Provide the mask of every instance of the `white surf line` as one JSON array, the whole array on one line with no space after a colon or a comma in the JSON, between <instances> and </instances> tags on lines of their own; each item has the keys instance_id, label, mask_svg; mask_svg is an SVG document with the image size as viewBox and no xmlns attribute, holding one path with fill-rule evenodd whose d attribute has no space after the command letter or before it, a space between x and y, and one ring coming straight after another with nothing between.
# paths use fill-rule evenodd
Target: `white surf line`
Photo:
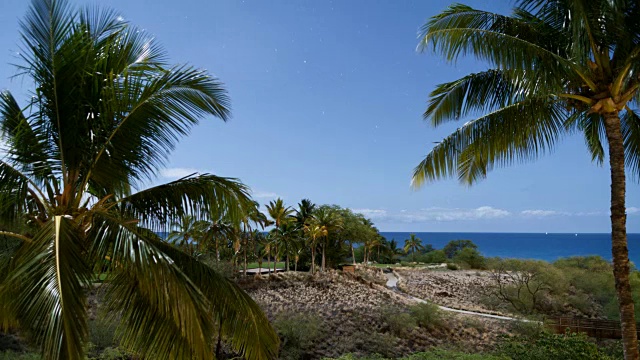
<instances>
[{"instance_id":1,"label":"white surf line","mask_svg":"<svg viewBox=\"0 0 640 360\"><path fill-rule=\"evenodd\" d=\"M495 319L511 321L532 322L538 322L531 320L511 317L489 314L457 309L447 307L443 306L437 305L439 309L445 311L477 316ZM427 301L413 296L406 293L402 291L396 286L399 281L399 277L393 271L390 273L384 273L387 278L387 287L392 289L396 289L403 295L416 302L421 303L428 303Z\"/></svg>"}]
</instances>

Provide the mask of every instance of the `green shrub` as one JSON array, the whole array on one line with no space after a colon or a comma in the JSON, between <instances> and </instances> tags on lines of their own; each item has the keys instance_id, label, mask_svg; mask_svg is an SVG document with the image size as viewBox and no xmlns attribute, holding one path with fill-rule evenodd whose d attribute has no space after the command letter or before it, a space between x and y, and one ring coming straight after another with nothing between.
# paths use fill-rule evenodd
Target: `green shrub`
<instances>
[{"instance_id":1,"label":"green shrub","mask_svg":"<svg viewBox=\"0 0 640 360\"><path fill-rule=\"evenodd\" d=\"M534 338L540 336L541 333L546 331L543 324L535 321L512 321L509 328L512 334L525 338Z\"/></svg>"},{"instance_id":2,"label":"green shrub","mask_svg":"<svg viewBox=\"0 0 640 360\"><path fill-rule=\"evenodd\" d=\"M410 308L410 312L415 321L417 325L423 328L433 328L442 327L444 324L444 319L441 311L437 305L429 303L419 303L421 304L414 305Z\"/></svg>"},{"instance_id":3,"label":"green shrub","mask_svg":"<svg viewBox=\"0 0 640 360\"><path fill-rule=\"evenodd\" d=\"M453 350L441 349L435 349L424 352L415 353L401 359L402 360L511 360L508 358L500 355L486 354L481 353L477 354L471 354ZM335 360L384 360L378 356L355 357L353 354L346 354Z\"/></svg>"},{"instance_id":4,"label":"green shrub","mask_svg":"<svg viewBox=\"0 0 640 360\"><path fill-rule=\"evenodd\" d=\"M91 360L128 360L132 358L131 355L120 349L110 347L105 349L95 357L88 358Z\"/></svg>"},{"instance_id":5,"label":"green shrub","mask_svg":"<svg viewBox=\"0 0 640 360\"><path fill-rule=\"evenodd\" d=\"M366 357L370 359L393 358L397 358L399 354L396 346L398 341L397 338L389 334L375 332L361 331L356 331L344 338L344 342L343 347L349 352L355 352L367 354L372 354Z\"/></svg>"},{"instance_id":6,"label":"green shrub","mask_svg":"<svg viewBox=\"0 0 640 360\"><path fill-rule=\"evenodd\" d=\"M408 313L393 307L388 307L381 310L380 320L384 323L388 325L390 332L399 337L405 336L410 333L412 329L416 327L417 324L413 317Z\"/></svg>"},{"instance_id":7,"label":"green shrub","mask_svg":"<svg viewBox=\"0 0 640 360\"><path fill-rule=\"evenodd\" d=\"M461 250L457 252L453 259L454 262L461 265L463 267L469 269L486 269L486 262L484 257L480 253L477 249L470 247L466 247Z\"/></svg>"},{"instance_id":8,"label":"green shrub","mask_svg":"<svg viewBox=\"0 0 640 360\"><path fill-rule=\"evenodd\" d=\"M7 351L5 352L0 352L0 360L40 360L42 359L40 355L35 353L20 353L11 351Z\"/></svg>"},{"instance_id":9,"label":"green shrub","mask_svg":"<svg viewBox=\"0 0 640 360\"><path fill-rule=\"evenodd\" d=\"M550 360L581 360L585 359L596 360L607 360L612 359L604 353L600 351L594 343L589 341L585 335L572 334L568 333L563 335L550 334L545 332L541 332L536 337L520 336L513 337L501 344L500 351L503 355L507 356L514 360L537 360L541 359Z\"/></svg>"},{"instance_id":10,"label":"green shrub","mask_svg":"<svg viewBox=\"0 0 640 360\"><path fill-rule=\"evenodd\" d=\"M466 248L471 248L477 250L477 245L470 240L451 240L443 249L443 250L447 258L451 259L460 251Z\"/></svg>"},{"instance_id":11,"label":"green shrub","mask_svg":"<svg viewBox=\"0 0 640 360\"><path fill-rule=\"evenodd\" d=\"M416 256L416 260L419 262L430 264L438 264L446 262L447 259L445 254L443 250L434 250L427 253Z\"/></svg>"},{"instance_id":12,"label":"green shrub","mask_svg":"<svg viewBox=\"0 0 640 360\"><path fill-rule=\"evenodd\" d=\"M446 265L448 270L459 270L459 266L457 264L453 263L447 263Z\"/></svg>"},{"instance_id":13,"label":"green shrub","mask_svg":"<svg viewBox=\"0 0 640 360\"><path fill-rule=\"evenodd\" d=\"M278 315L273 324L281 339L280 359L292 359L290 360L305 358L309 356L309 352L313 346L323 335L321 320L316 316L310 314L286 312Z\"/></svg>"}]
</instances>

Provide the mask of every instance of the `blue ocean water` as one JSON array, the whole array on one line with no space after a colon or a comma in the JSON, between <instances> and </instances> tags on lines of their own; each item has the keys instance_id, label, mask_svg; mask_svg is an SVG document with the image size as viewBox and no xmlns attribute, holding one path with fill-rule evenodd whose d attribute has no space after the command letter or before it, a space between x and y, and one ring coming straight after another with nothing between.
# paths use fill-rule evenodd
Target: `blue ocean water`
<instances>
[{"instance_id":1,"label":"blue ocean water","mask_svg":"<svg viewBox=\"0 0 640 360\"><path fill-rule=\"evenodd\" d=\"M611 261L611 235L606 233L581 233L577 234L557 233L458 233L432 232L415 232L416 236L421 239L423 244L431 244L435 249L440 249L451 240L462 239L472 240L477 245L479 250L484 256L494 257L536 259L552 261L562 257L575 256L599 255L606 259ZM640 234L628 234L630 259L636 266L640 267ZM380 232L388 240L395 239L402 246L411 233L407 232Z\"/></svg>"}]
</instances>

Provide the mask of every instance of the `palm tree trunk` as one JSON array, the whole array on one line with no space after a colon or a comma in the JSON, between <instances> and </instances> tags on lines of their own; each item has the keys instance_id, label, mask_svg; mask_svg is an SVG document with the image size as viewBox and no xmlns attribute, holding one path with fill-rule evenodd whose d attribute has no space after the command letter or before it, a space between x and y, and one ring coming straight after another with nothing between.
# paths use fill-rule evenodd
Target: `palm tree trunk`
<instances>
[{"instance_id":1,"label":"palm tree trunk","mask_svg":"<svg viewBox=\"0 0 640 360\"><path fill-rule=\"evenodd\" d=\"M619 306L624 356L626 360L639 359L634 307L629 278L630 269L629 265L626 226L626 210L625 197L626 187L625 170L624 149L619 117L617 113L605 115L605 127L609 148L609 158L611 170L611 214L613 270Z\"/></svg>"},{"instance_id":2,"label":"palm tree trunk","mask_svg":"<svg viewBox=\"0 0 640 360\"><path fill-rule=\"evenodd\" d=\"M324 272L325 272L325 261L326 263L325 256L325 251L326 243L323 243L322 246L322 254L321 271Z\"/></svg>"},{"instance_id":3,"label":"palm tree trunk","mask_svg":"<svg viewBox=\"0 0 640 360\"><path fill-rule=\"evenodd\" d=\"M311 251L311 274L314 274L315 272L315 248L312 244Z\"/></svg>"},{"instance_id":4,"label":"palm tree trunk","mask_svg":"<svg viewBox=\"0 0 640 360\"><path fill-rule=\"evenodd\" d=\"M350 243L350 245L352 256L353 265L356 265L355 253L354 250L353 243Z\"/></svg>"},{"instance_id":5,"label":"palm tree trunk","mask_svg":"<svg viewBox=\"0 0 640 360\"><path fill-rule=\"evenodd\" d=\"M268 275L271 276L271 272L270 263L271 265L270 249L267 254L267 260L268 264L267 268L268 272Z\"/></svg>"},{"instance_id":6,"label":"palm tree trunk","mask_svg":"<svg viewBox=\"0 0 640 360\"><path fill-rule=\"evenodd\" d=\"M243 274L246 278L247 274L247 245L248 247L247 239L245 239L243 255L244 259L244 265Z\"/></svg>"},{"instance_id":7,"label":"palm tree trunk","mask_svg":"<svg viewBox=\"0 0 640 360\"><path fill-rule=\"evenodd\" d=\"M274 254L274 263L273 272L275 275L278 259L278 249L277 245L275 245Z\"/></svg>"}]
</instances>

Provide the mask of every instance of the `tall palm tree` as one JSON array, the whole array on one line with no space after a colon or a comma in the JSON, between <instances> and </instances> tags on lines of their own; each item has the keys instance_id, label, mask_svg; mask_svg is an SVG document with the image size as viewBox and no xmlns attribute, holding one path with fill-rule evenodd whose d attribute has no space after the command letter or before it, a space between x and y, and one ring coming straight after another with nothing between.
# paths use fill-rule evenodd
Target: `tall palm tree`
<instances>
[{"instance_id":1,"label":"tall palm tree","mask_svg":"<svg viewBox=\"0 0 640 360\"><path fill-rule=\"evenodd\" d=\"M276 232L275 236L278 237L278 232L284 222L290 221L290 216L294 211L292 208L285 206L283 201L280 197L274 201L271 201L266 207L269 215L273 221L275 226ZM274 269L274 273L277 265L278 248L276 240L273 251L275 256Z\"/></svg>"},{"instance_id":2,"label":"tall palm tree","mask_svg":"<svg viewBox=\"0 0 640 360\"><path fill-rule=\"evenodd\" d=\"M415 252L423 248L422 242L421 239L417 238L415 234L410 234L410 238L405 240L405 244L404 249L406 253L411 253L412 255L412 261L415 262Z\"/></svg>"},{"instance_id":3,"label":"tall palm tree","mask_svg":"<svg viewBox=\"0 0 640 360\"><path fill-rule=\"evenodd\" d=\"M639 359L633 301L629 281L629 265L626 230L625 167L634 175L640 176L640 116L638 111L640 80L640 7L636 0L518 0L512 16L504 16L474 9L464 5L454 5L428 21L422 29L420 48L424 49L431 45L436 52L453 62L461 54L472 54L477 58L489 62L493 69L468 75L460 79L439 85L431 92L429 105L424 115L434 126L481 112L487 114L466 123L438 144L414 170L413 185L418 187L425 182L456 174L462 182L470 184L484 177L492 167L531 160L548 151L566 134L582 133L592 159L603 164L607 150L611 177L611 207L612 251L625 354L626 359Z\"/></svg>"},{"instance_id":4,"label":"tall palm tree","mask_svg":"<svg viewBox=\"0 0 640 360\"><path fill-rule=\"evenodd\" d=\"M398 248L398 243L395 239L391 239L387 244L386 251L392 263L393 262L394 262L398 255L402 253L402 249Z\"/></svg>"},{"instance_id":5,"label":"tall palm tree","mask_svg":"<svg viewBox=\"0 0 640 360\"><path fill-rule=\"evenodd\" d=\"M326 236L328 232L323 226L319 225L316 221L312 221L312 222L304 227L304 231L307 237L308 241L308 245L311 251L311 273L314 274L315 272L315 261L316 253L318 242L322 237Z\"/></svg>"},{"instance_id":6,"label":"tall palm tree","mask_svg":"<svg viewBox=\"0 0 640 360\"><path fill-rule=\"evenodd\" d=\"M199 248L207 230L209 227L209 222L205 220L198 220L194 215L184 215L181 219L171 224L172 231L168 235L167 240L171 243L179 247L191 255L195 255L196 250L194 247L194 243Z\"/></svg>"},{"instance_id":7,"label":"tall palm tree","mask_svg":"<svg viewBox=\"0 0 640 360\"><path fill-rule=\"evenodd\" d=\"M107 258L111 259L106 307L120 316L121 346L148 359L213 359L211 341L219 330L235 350L252 359L268 359L277 357L278 338L257 304L235 284L157 236L154 231L167 231L170 224L190 213L205 221L210 212L240 214L250 201L246 187L236 180L209 175L194 175L134 193L131 188L155 176L180 136L186 134L205 114L225 119L229 116L228 98L219 80L187 65L168 66L165 53L146 33L125 22L114 12L92 8L77 12L66 0L34 0L21 26L22 44L20 72L36 85L28 104L20 105L9 91L0 94L0 129L7 152L0 164L0 234L18 241L11 249L3 249L0 280L0 324L18 326L28 332L39 346L44 359L84 359L88 338L87 289L91 288L92 271Z\"/></svg>"},{"instance_id":8,"label":"tall palm tree","mask_svg":"<svg viewBox=\"0 0 640 360\"><path fill-rule=\"evenodd\" d=\"M334 232L341 228L342 224L341 219L338 215L337 211L331 208L326 206L322 206L315 211L314 214L315 219L314 222L321 227L324 228L324 233L323 240L321 243L322 258L321 265L321 271L325 272L326 268L326 247L328 246L329 236Z\"/></svg>"},{"instance_id":9,"label":"tall palm tree","mask_svg":"<svg viewBox=\"0 0 640 360\"><path fill-rule=\"evenodd\" d=\"M290 253L294 250L296 241L299 235L299 228L297 222L293 221L287 221L280 225L280 229L278 231L278 236L282 245L284 248L286 263L285 268L288 272L290 268Z\"/></svg>"},{"instance_id":10,"label":"tall palm tree","mask_svg":"<svg viewBox=\"0 0 640 360\"><path fill-rule=\"evenodd\" d=\"M300 227L302 227L310 221L314 216L314 212L316 208L316 205L312 203L309 199L303 199L298 205L298 210L297 208L295 217Z\"/></svg>"}]
</instances>

